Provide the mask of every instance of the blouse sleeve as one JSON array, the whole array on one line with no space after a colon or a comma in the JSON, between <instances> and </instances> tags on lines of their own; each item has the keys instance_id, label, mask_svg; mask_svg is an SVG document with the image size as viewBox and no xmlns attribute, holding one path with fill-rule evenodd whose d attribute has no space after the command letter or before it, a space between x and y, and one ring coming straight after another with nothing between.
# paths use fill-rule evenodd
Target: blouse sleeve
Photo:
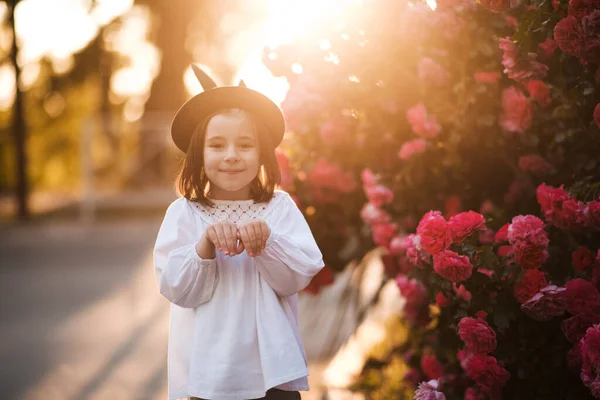
<instances>
[{"instance_id":1,"label":"blouse sleeve","mask_svg":"<svg viewBox=\"0 0 600 400\"><path fill-rule=\"evenodd\" d=\"M285 197L273 212L273 217L267 222L271 231L265 248L260 255L255 257L257 268L260 274L276 293L281 296L288 296L303 290L324 265L321 254L308 225L303 215L289 195L284 193Z\"/></svg>"},{"instance_id":2,"label":"blouse sleeve","mask_svg":"<svg viewBox=\"0 0 600 400\"><path fill-rule=\"evenodd\" d=\"M219 278L217 263L215 259L203 259L199 257L195 247L203 232L197 228L192 211L184 198L172 203L167 210L158 234L154 249L154 269L160 293L171 302L181 307L188 308L194 308L210 300L216 288Z\"/></svg>"}]
</instances>

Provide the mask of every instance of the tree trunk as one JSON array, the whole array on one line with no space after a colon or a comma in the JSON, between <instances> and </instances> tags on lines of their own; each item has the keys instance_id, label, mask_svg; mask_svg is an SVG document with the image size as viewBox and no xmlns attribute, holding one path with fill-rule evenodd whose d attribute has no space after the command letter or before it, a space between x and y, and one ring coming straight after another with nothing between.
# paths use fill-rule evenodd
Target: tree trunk
<instances>
[{"instance_id":1,"label":"tree trunk","mask_svg":"<svg viewBox=\"0 0 600 400\"><path fill-rule=\"evenodd\" d=\"M24 220L30 217L29 204L29 187L27 165L27 154L26 149L27 129L24 112L23 101L23 94L19 87L19 83L21 71L17 61L18 48L15 25L14 10L19 0L11 0L9 22L13 35L13 40L10 58L15 71L16 95L12 113L13 123L13 132L15 141L16 161L16 185L17 216L20 220Z\"/></svg>"}]
</instances>

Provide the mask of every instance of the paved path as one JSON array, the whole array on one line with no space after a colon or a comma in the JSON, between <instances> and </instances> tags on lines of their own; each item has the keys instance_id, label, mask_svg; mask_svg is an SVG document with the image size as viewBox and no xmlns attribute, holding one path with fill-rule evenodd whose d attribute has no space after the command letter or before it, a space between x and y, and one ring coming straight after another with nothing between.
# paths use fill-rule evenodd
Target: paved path
<instances>
[{"instance_id":1,"label":"paved path","mask_svg":"<svg viewBox=\"0 0 600 400\"><path fill-rule=\"evenodd\" d=\"M151 263L151 250L160 222L159 218L145 221L106 222L87 229L72 223L12 226L0 226L0 361L0 391L2 399L42 399L46 400L85 399L166 399L166 343L168 332L168 303L157 293ZM310 365L312 387L317 389L325 362L315 362ZM303 400L319 399L318 389L304 395Z\"/></svg>"}]
</instances>

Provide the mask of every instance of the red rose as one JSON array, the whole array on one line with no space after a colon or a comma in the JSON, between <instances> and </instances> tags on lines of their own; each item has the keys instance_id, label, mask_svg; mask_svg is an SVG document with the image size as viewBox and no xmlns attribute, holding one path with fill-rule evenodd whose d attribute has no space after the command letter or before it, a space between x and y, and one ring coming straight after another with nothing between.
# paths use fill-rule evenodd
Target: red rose
<instances>
[{"instance_id":1,"label":"red rose","mask_svg":"<svg viewBox=\"0 0 600 400\"><path fill-rule=\"evenodd\" d=\"M516 133L523 133L532 126L532 116L531 105L528 98L519 90L514 87L509 87L511 88L504 89L502 99L503 112L500 119L500 124L507 132Z\"/></svg>"},{"instance_id":2,"label":"red rose","mask_svg":"<svg viewBox=\"0 0 600 400\"><path fill-rule=\"evenodd\" d=\"M590 327L595 324L600 323L600 315L592 313L582 313L569 318L564 320L561 325L562 330L568 340L572 343L577 343L585 334L586 330Z\"/></svg>"},{"instance_id":3,"label":"red rose","mask_svg":"<svg viewBox=\"0 0 600 400\"><path fill-rule=\"evenodd\" d=\"M573 16L567 16L557 23L554 29L554 38L559 48L568 54L579 57L583 49L584 41L584 34L579 20Z\"/></svg>"},{"instance_id":4,"label":"red rose","mask_svg":"<svg viewBox=\"0 0 600 400\"><path fill-rule=\"evenodd\" d=\"M496 332L482 319L478 319L467 317L461 319L458 325L458 334L469 350L476 354L483 354L493 352L496 348Z\"/></svg>"},{"instance_id":5,"label":"red rose","mask_svg":"<svg viewBox=\"0 0 600 400\"><path fill-rule=\"evenodd\" d=\"M562 186L556 188L542 184L538 186L536 193L537 195L537 200L541 207L547 221L552 222L557 211L562 208L562 203L571 198Z\"/></svg>"},{"instance_id":6,"label":"red rose","mask_svg":"<svg viewBox=\"0 0 600 400\"><path fill-rule=\"evenodd\" d=\"M541 177L548 174L552 169L552 165L550 164L540 156L534 154L520 157L518 164L521 171L526 172L530 172L537 177Z\"/></svg>"},{"instance_id":7,"label":"red rose","mask_svg":"<svg viewBox=\"0 0 600 400\"><path fill-rule=\"evenodd\" d=\"M583 202L572 199L568 199L562 203L561 209L557 211L555 215L554 224L560 228L575 231L579 230L585 226L586 222L586 218L585 211L586 207Z\"/></svg>"},{"instance_id":8,"label":"red rose","mask_svg":"<svg viewBox=\"0 0 600 400\"><path fill-rule=\"evenodd\" d=\"M457 214L448 221L448 227L451 233L454 243L459 243L463 241L475 231L486 230L484 216L473 211L468 211Z\"/></svg>"},{"instance_id":9,"label":"red rose","mask_svg":"<svg viewBox=\"0 0 600 400\"><path fill-rule=\"evenodd\" d=\"M576 278L569 281L565 284L567 305L567 310L574 315L593 312L594 313L600 314L600 294L595 286L587 280L580 278Z\"/></svg>"},{"instance_id":10,"label":"red rose","mask_svg":"<svg viewBox=\"0 0 600 400\"><path fill-rule=\"evenodd\" d=\"M565 295L566 289L564 288L553 285L548 285L526 302L521 305L521 310L533 319L537 321L547 321L557 316L560 316L564 314L567 304L566 296Z\"/></svg>"},{"instance_id":11,"label":"red rose","mask_svg":"<svg viewBox=\"0 0 600 400\"><path fill-rule=\"evenodd\" d=\"M586 225L596 229L600 229L600 201L591 201L584 210L584 214L586 218Z\"/></svg>"},{"instance_id":12,"label":"red rose","mask_svg":"<svg viewBox=\"0 0 600 400\"><path fill-rule=\"evenodd\" d=\"M592 12L592 13L585 16L581 19L581 24L584 37L584 52L583 57L586 62L593 63L595 64L600 62L600 9Z\"/></svg>"},{"instance_id":13,"label":"red rose","mask_svg":"<svg viewBox=\"0 0 600 400\"><path fill-rule=\"evenodd\" d=\"M600 324L589 327L581 341L581 356L582 360L581 377L584 384L588 387L595 398L600 398Z\"/></svg>"},{"instance_id":14,"label":"red rose","mask_svg":"<svg viewBox=\"0 0 600 400\"><path fill-rule=\"evenodd\" d=\"M579 248L572 253L572 264L574 268L578 271L583 271L590 267L594 264L594 255L591 250L584 246L580 246Z\"/></svg>"},{"instance_id":15,"label":"red rose","mask_svg":"<svg viewBox=\"0 0 600 400\"><path fill-rule=\"evenodd\" d=\"M550 92L545 82L538 80L530 80L527 84L527 89L530 95L540 106L545 107L551 104L552 101L550 96Z\"/></svg>"},{"instance_id":16,"label":"red rose","mask_svg":"<svg viewBox=\"0 0 600 400\"><path fill-rule=\"evenodd\" d=\"M421 369L428 379L438 379L444 375L444 367L434 355L424 355L421 359Z\"/></svg>"},{"instance_id":17,"label":"red rose","mask_svg":"<svg viewBox=\"0 0 600 400\"><path fill-rule=\"evenodd\" d=\"M453 283L453 289L456 293L457 297L467 302L471 301L472 295L467 289L466 289L464 285L458 285L455 283Z\"/></svg>"},{"instance_id":18,"label":"red rose","mask_svg":"<svg viewBox=\"0 0 600 400\"><path fill-rule=\"evenodd\" d=\"M441 215L440 211L431 211L423 216L417 227L417 233L419 237L419 246L431 254L435 254L443 250L447 249L452 242L452 237L445 219Z\"/></svg>"},{"instance_id":19,"label":"red rose","mask_svg":"<svg viewBox=\"0 0 600 400\"><path fill-rule=\"evenodd\" d=\"M515 284L514 289L514 295L519 303L524 303L538 293L538 291L547 285L544 273L538 270L534 269L530 269L525 271L521 279Z\"/></svg>"},{"instance_id":20,"label":"red rose","mask_svg":"<svg viewBox=\"0 0 600 400\"><path fill-rule=\"evenodd\" d=\"M600 8L600 0L570 0L568 8L568 15L580 19L585 16Z\"/></svg>"},{"instance_id":21,"label":"red rose","mask_svg":"<svg viewBox=\"0 0 600 400\"><path fill-rule=\"evenodd\" d=\"M511 224L507 223L500 228L495 235L495 241L496 243L500 243L507 242L508 240L507 236L508 232L508 229L510 225Z\"/></svg>"},{"instance_id":22,"label":"red rose","mask_svg":"<svg viewBox=\"0 0 600 400\"><path fill-rule=\"evenodd\" d=\"M514 250L513 246L507 245L503 245L505 246L500 246L497 251L497 255L500 257L506 257L510 256L514 254Z\"/></svg>"},{"instance_id":23,"label":"red rose","mask_svg":"<svg viewBox=\"0 0 600 400\"><path fill-rule=\"evenodd\" d=\"M513 218L508 230L507 237L510 244L516 247L532 245L531 246L547 247L549 243L548 234L544 231L545 225L543 221L536 217L531 215L524 216L520 215Z\"/></svg>"},{"instance_id":24,"label":"red rose","mask_svg":"<svg viewBox=\"0 0 600 400\"><path fill-rule=\"evenodd\" d=\"M443 292L438 292L436 296L436 304L441 307L446 307L450 304L450 300L449 298L445 296Z\"/></svg>"},{"instance_id":25,"label":"red rose","mask_svg":"<svg viewBox=\"0 0 600 400\"><path fill-rule=\"evenodd\" d=\"M475 381L480 389L488 394L496 391L502 388L506 383L510 377L510 373L499 364L495 357L484 355L474 355L469 360L466 366L466 372L469 377Z\"/></svg>"},{"instance_id":26,"label":"red rose","mask_svg":"<svg viewBox=\"0 0 600 400\"><path fill-rule=\"evenodd\" d=\"M521 268L526 270L531 269L536 269L541 267L545 263L548 258L549 254L545 247L530 245L526 245L524 246L520 246L515 248L515 260L521 267Z\"/></svg>"},{"instance_id":27,"label":"red rose","mask_svg":"<svg viewBox=\"0 0 600 400\"><path fill-rule=\"evenodd\" d=\"M548 38L543 42L539 44L538 45L538 55L539 53L541 61L546 61L550 59L557 47L556 41L552 38Z\"/></svg>"},{"instance_id":28,"label":"red rose","mask_svg":"<svg viewBox=\"0 0 600 400\"><path fill-rule=\"evenodd\" d=\"M463 281L467 279L471 276L473 267L468 257L459 255L458 253L449 250L445 250L434 255L433 262L434 270L441 276L455 283Z\"/></svg>"}]
</instances>

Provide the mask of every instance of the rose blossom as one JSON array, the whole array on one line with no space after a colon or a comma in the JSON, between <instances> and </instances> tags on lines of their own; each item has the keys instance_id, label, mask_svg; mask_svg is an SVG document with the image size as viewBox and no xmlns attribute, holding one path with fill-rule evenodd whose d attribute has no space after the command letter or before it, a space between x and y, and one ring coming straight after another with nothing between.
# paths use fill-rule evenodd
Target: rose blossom
<instances>
[{"instance_id":1,"label":"rose blossom","mask_svg":"<svg viewBox=\"0 0 600 400\"><path fill-rule=\"evenodd\" d=\"M431 254L435 254L449 247L452 242L452 237L445 219L441 216L441 212L437 211L430 211L423 216L417 227L417 234L419 238L420 247Z\"/></svg>"},{"instance_id":2,"label":"rose blossom","mask_svg":"<svg viewBox=\"0 0 600 400\"><path fill-rule=\"evenodd\" d=\"M584 246L580 246L579 248L572 253L572 264L575 270L579 271L583 271L590 267L594 264L594 255L591 250Z\"/></svg>"},{"instance_id":3,"label":"rose blossom","mask_svg":"<svg viewBox=\"0 0 600 400\"><path fill-rule=\"evenodd\" d=\"M590 390L593 396L600 399L600 323L587 329L586 333L581 342L581 356L582 360L581 377L582 381Z\"/></svg>"},{"instance_id":4,"label":"rose blossom","mask_svg":"<svg viewBox=\"0 0 600 400\"><path fill-rule=\"evenodd\" d=\"M520 215L513 218L508 229L507 237L510 244L514 246L534 245L535 246L547 247L549 243L548 236L544 229L545 225L542 220L532 215Z\"/></svg>"},{"instance_id":5,"label":"rose blossom","mask_svg":"<svg viewBox=\"0 0 600 400\"><path fill-rule=\"evenodd\" d=\"M398 255L402 254L406 251L406 247L405 245L406 241L406 237L402 236L396 236L391 239L391 240L389 244L389 250L390 254L394 255Z\"/></svg>"},{"instance_id":6,"label":"rose blossom","mask_svg":"<svg viewBox=\"0 0 600 400\"><path fill-rule=\"evenodd\" d=\"M416 400L446 400L445 395L441 392L437 391L439 384L437 380L432 380L420 383L418 388L415 392L413 399Z\"/></svg>"},{"instance_id":7,"label":"rose blossom","mask_svg":"<svg viewBox=\"0 0 600 400\"><path fill-rule=\"evenodd\" d=\"M450 305L450 300L449 298L445 296L443 292L438 292L436 295L436 305L437 305L443 308L444 307L448 307L446 306Z\"/></svg>"},{"instance_id":8,"label":"rose blossom","mask_svg":"<svg viewBox=\"0 0 600 400\"><path fill-rule=\"evenodd\" d=\"M363 221L369 225L383 224L390 222L391 218L387 213L371 203L366 203L361 210L360 215Z\"/></svg>"},{"instance_id":9,"label":"rose blossom","mask_svg":"<svg viewBox=\"0 0 600 400\"><path fill-rule=\"evenodd\" d=\"M466 289L464 285L458 285L455 283L453 283L453 289L456 293L457 297L467 302L471 302L472 294Z\"/></svg>"},{"instance_id":10,"label":"rose blossom","mask_svg":"<svg viewBox=\"0 0 600 400\"><path fill-rule=\"evenodd\" d=\"M481 390L489 394L502 388L506 383L510 377L510 373L499 364L495 357L484 355L473 355L469 360L466 366L466 372L469 377L475 381Z\"/></svg>"},{"instance_id":11,"label":"rose blossom","mask_svg":"<svg viewBox=\"0 0 600 400\"><path fill-rule=\"evenodd\" d=\"M576 278L569 281L565 284L567 307L568 312L574 315L582 313L594 312L595 313L600 314L600 294L595 286L587 280L580 278Z\"/></svg>"},{"instance_id":12,"label":"rose blossom","mask_svg":"<svg viewBox=\"0 0 600 400\"><path fill-rule=\"evenodd\" d=\"M508 235L508 229L510 225L510 223L508 223L504 225L496 232L495 237L495 241L496 243L500 243L507 242L508 240L507 233Z\"/></svg>"},{"instance_id":13,"label":"rose blossom","mask_svg":"<svg viewBox=\"0 0 600 400\"><path fill-rule=\"evenodd\" d=\"M600 323L600 315L589 312L587 313L578 314L574 316L564 320L561 325L561 328L567 339L572 343L577 343L585 334L586 330L590 327L595 324Z\"/></svg>"},{"instance_id":14,"label":"rose blossom","mask_svg":"<svg viewBox=\"0 0 600 400\"><path fill-rule=\"evenodd\" d=\"M519 49L516 43L507 38L503 38L499 40L499 48L504 51L502 59L502 63L505 68L504 71L510 79L517 81L525 81L533 79L539 79L545 77L549 69L547 66L537 61L537 53L532 53L522 54Z\"/></svg>"},{"instance_id":15,"label":"rose blossom","mask_svg":"<svg viewBox=\"0 0 600 400\"><path fill-rule=\"evenodd\" d=\"M428 379L438 379L444 375L444 367L436 357L435 355L430 354L428 355L423 355L420 363L421 369L424 373Z\"/></svg>"},{"instance_id":16,"label":"rose blossom","mask_svg":"<svg viewBox=\"0 0 600 400\"><path fill-rule=\"evenodd\" d=\"M528 91L530 95L540 106L545 107L549 106L552 101L550 96L550 92L545 82L538 80L530 80L526 86Z\"/></svg>"},{"instance_id":17,"label":"rose blossom","mask_svg":"<svg viewBox=\"0 0 600 400\"><path fill-rule=\"evenodd\" d=\"M395 280L401 294L405 299L405 303L403 311L404 317L413 324L418 325L425 324L428 318L427 311L427 290L421 282L415 279L408 279L402 275L398 275Z\"/></svg>"},{"instance_id":18,"label":"rose blossom","mask_svg":"<svg viewBox=\"0 0 600 400\"><path fill-rule=\"evenodd\" d=\"M409 122L414 132L418 135L424 138L432 138L437 136L441 130L441 126L436 122L436 118L433 116L428 116L427 111L422 103L420 103L408 109L406 114L408 122Z\"/></svg>"},{"instance_id":19,"label":"rose blossom","mask_svg":"<svg viewBox=\"0 0 600 400\"><path fill-rule=\"evenodd\" d=\"M521 268L526 270L531 269L536 269L542 266L547 260L549 256L548 252L545 247L533 245L520 245L515 247L515 260L521 267Z\"/></svg>"},{"instance_id":20,"label":"rose blossom","mask_svg":"<svg viewBox=\"0 0 600 400\"><path fill-rule=\"evenodd\" d=\"M563 315L565 311L567 303L565 293L567 289L553 285L548 285L540 290L540 291L526 302L521 305L521 310L533 319L537 321L547 321L557 316Z\"/></svg>"},{"instance_id":21,"label":"rose blossom","mask_svg":"<svg viewBox=\"0 0 600 400\"><path fill-rule=\"evenodd\" d=\"M366 188L366 194L370 202L379 208L383 204L390 204L393 200L394 196L391 190L381 185L374 185Z\"/></svg>"},{"instance_id":22,"label":"rose blossom","mask_svg":"<svg viewBox=\"0 0 600 400\"><path fill-rule=\"evenodd\" d=\"M451 77L447 70L437 63L430 58L426 57L422 57L419 61L418 66L418 75L420 80L428 83L432 83L436 86L443 86L449 82Z\"/></svg>"},{"instance_id":23,"label":"rose blossom","mask_svg":"<svg viewBox=\"0 0 600 400\"><path fill-rule=\"evenodd\" d=\"M530 269L525 271L521 279L515 284L514 289L514 295L518 302L523 303L532 298L537 292L548 284L546 280L543 272L534 269Z\"/></svg>"},{"instance_id":24,"label":"rose blossom","mask_svg":"<svg viewBox=\"0 0 600 400\"><path fill-rule=\"evenodd\" d=\"M586 208L585 206L584 214L586 221L586 226L596 229L600 229L600 201L593 201L589 203Z\"/></svg>"},{"instance_id":25,"label":"rose blossom","mask_svg":"<svg viewBox=\"0 0 600 400\"><path fill-rule=\"evenodd\" d=\"M584 55L583 53L584 62L596 64L600 62L600 8L581 18L582 31L584 35Z\"/></svg>"},{"instance_id":26,"label":"rose blossom","mask_svg":"<svg viewBox=\"0 0 600 400\"><path fill-rule=\"evenodd\" d=\"M514 87L508 87L510 88L504 89L502 99L503 112L500 119L500 125L507 131L513 133L523 133L532 126L532 116L531 105L528 99L521 91Z\"/></svg>"},{"instance_id":27,"label":"rose blossom","mask_svg":"<svg viewBox=\"0 0 600 400\"><path fill-rule=\"evenodd\" d=\"M450 250L444 250L434 255L433 260L433 266L435 271L441 276L455 283L463 281L467 279L471 276L473 267L468 257L459 255L459 254Z\"/></svg>"},{"instance_id":28,"label":"rose blossom","mask_svg":"<svg viewBox=\"0 0 600 400\"><path fill-rule=\"evenodd\" d=\"M363 182L364 188L376 185L377 182L375 177L373 173L368 169L364 169L361 173L361 178Z\"/></svg>"},{"instance_id":29,"label":"rose blossom","mask_svg":"<svg viewBox=\"0 0 600 400\"><path fill-rule=\"evenodd\" d=\"M457 214L448 220L448 229L450 230L454 243L459 243L463 241L475 231L484 230L486 229L484 217L480 214L473 211L468 211Z\"/></svg>"},{"instance_id":30,"label":"rose blossom","mask_svg":"<svg viewBox=\"0 0 600 400\"><path fill-rule=\"evenodd\" d=\"M417 139L411 140L402 144L401 148L399 152L398 157L403 160L408 160L416 154L422 153L426 150L427 146L427 142L423 139Z\"/></svg>"},{"instance_id":31,"label":"rose blossom","mask_svg":"<svg viewBox=\"0 0 600 400\"><path fill-rule=\"evenodd\" d=\"M373 225L371 228L373 234L373 238L375 243L380 246L387 246L392 238L393 238L396 232L397 228L395 224L386 223L382 224Z\"/></svg>"},{"instance_id":32,"label":"rose blossom","mask_svg":"<svg viewBox=\"0 0 600 400\"><path fill-rule=\"evenodd\" d=\"M568 8L568 15L580 19L585 16L600 8L600 1L596 0L570 0Z\"/></svg>"},{"instance_id":33,"label":"rose blossom","mask_svg":"<svg viewBox=\"0 0 600 400\"><path fill-rule=\"evenodd\" d=\"M466 317L461 319L458 325L458 334L469 350L476 354L483 354L493 352L496 348L496 332L489 326L485 320Z\"/></svg>"},{"instance_id":34,"label":"rose blossom","mask_svg":"<svg viewBox=\"0 0 600 400\"><path fill-rule=\"evenodd\" d=\"M581 54L583 47L584 36L580 22L575 17L571 15L560 20L556 25L554 29L554 38L559 48L566 53L574 56L578 56Z\"/></svg>"},{"instance_id":35,"label":"rose blossom","mask_svg":"<svg viewBox=\"0 0 600 400\"><path fill-rule=\"evenodd\" d=\"M551 38L547 38L544 42L538 44L538 55L539 53L541 61L546 61L551 58L553 54L557 47L556 41L555 40Z\"/></svg>"},{"instance_id":36,"label":"rose blossom","mask_svg":"<svg viewBox=\"0 0 600 400\"><path fill-rule=\"evenodd\" d=\"M518 164L521 171L526 172L530 172L536 176L541 177L547 174L551 171L552 167L549 163L540 156L535 154L530 155L526 155L519 158Z\"/></svg>"},{"instance_id":37,"label":"rose blossom","mask_svg":"<svg viewBox=\"0 0 600 400\"><path fill-rule=\"evenodd\" d=\"M570 369L575 373L580 374L582 365L581 352L581 342L579 341L574 344L572 349L568 352L567 357L567 364Z\"/></svg>"}]
</instances>

